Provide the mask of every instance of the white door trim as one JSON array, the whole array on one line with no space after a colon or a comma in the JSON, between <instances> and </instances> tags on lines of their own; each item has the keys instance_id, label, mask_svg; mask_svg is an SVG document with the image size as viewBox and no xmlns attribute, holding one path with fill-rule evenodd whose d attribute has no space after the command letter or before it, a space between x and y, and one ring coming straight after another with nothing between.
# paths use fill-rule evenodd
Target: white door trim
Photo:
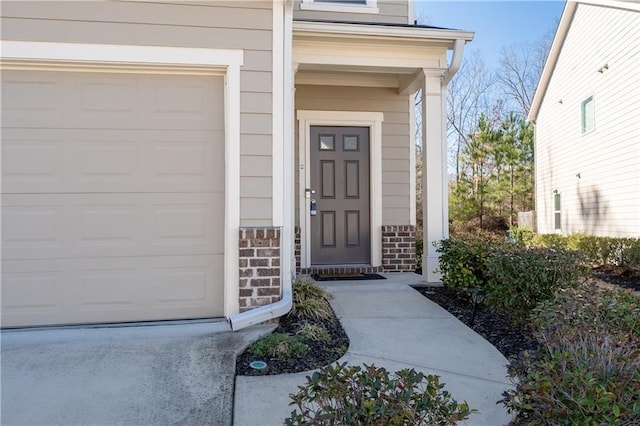
<instances>
[{"instance_id":1,"label":"white door trim","mask_svg":"<svg viewBox=\"0 0 640 426\"><path fill-rule=\"evenodd\" d=\"M0 69L37 69L51 71L86 71L107 70L111 72L156 72L168 74L195 73L225 74L225 193L224 266L224 313L226 317L239 312L238 290L239 280L238 253L238 235L240 220L240 69L243 64L244 52L240 49L220 49L150 46L70 43L11 41L3 40L0 45Z\"/></svg>"},{"instance_id":2,"label":"white door trim","mask_svg":"<svg viewBox=\"0 0 640 426\"><path fill-rule=\"evenodd\" d=\"M370 205L371 266L381 266L382 262L381 244L382 222L382 186L381 182L382 168L382 124L384 117L383 112L324 111L298 110L297 115L299 130L299 137L298 141L299 149L298 165L299 179L299 220L301 232L301 268L311 267L310 238L310 220L309 203L305 193L310 183L310 126L343 126L366 127L370 128Z\"/></svg>"}]
</instances>

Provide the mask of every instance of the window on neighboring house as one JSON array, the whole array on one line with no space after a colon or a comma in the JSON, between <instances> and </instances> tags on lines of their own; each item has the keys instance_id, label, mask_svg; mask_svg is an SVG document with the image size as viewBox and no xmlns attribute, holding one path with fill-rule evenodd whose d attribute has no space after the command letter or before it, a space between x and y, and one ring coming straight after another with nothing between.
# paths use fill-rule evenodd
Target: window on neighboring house
<instances>
[{"instance_id":1,"label":"window on neighboring house","mask_svg":"<svg viewBox=\"0 0 640 426\"><path fill-rule=\"evenodd\" d=\"M591 96L583 101L581 105L581 118L582 134L584 134L593 131L595 126L595 118L594 101L593 96Z\"/></svg>"},{"instance_id":2,"label":"window on neighboring house","mask_svg":"<svg viewBox=\"0 0 640 426\"><path fill-rule=\"evenodd\" d=\"M377 6L377 0L301 0L300 8L303 10L312 10L349 13L364 13L375 14L379 13Z\"/></svg>"},{"instance_id":3,"label":"window on neighboring house","mask_svg":"<svg viewBox=\"0 0 640 426\"><path fill-rule=\"evenodd\" d=\"M558 230L557 231L562 229L561 222L561 194L559 193L554 193L554 230Z\"/></svg>"}]
</instances>

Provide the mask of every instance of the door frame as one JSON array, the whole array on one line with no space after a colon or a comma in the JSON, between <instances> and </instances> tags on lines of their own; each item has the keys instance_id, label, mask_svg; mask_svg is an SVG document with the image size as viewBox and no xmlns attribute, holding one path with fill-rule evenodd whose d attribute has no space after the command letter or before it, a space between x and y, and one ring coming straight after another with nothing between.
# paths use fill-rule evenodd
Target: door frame
<instances>
[{"instance_id":1,"label":"door frame","mask_svg":"<svg viewBox=\"0 0 640 426\"><path fill-rule=\"evenodd\" d=\"M310 207L306 192L310 182L310 126L341 126L364 127L369 128L370 158L370 230L371 266L378 266L382 264L381 242L382 230L382 125L384 117L383 112L297 110L298 126L298 176L299 218L301 249L301 268L311 267L311 240Z\"/></svg>"}]
</instances>

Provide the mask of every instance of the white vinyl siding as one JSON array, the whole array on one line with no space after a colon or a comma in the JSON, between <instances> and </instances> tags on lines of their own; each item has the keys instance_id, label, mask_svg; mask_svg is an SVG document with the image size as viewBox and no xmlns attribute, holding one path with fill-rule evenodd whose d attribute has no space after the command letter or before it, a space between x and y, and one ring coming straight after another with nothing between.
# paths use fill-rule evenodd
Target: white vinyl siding
<instances>
[{"instance_id":1,"label":"white vinyl siding","mask_svg":"<svg viewBox=\"0 0 640 426\"><path fill-rule=\"evenodd\" d=\"M640 115L640 80L637 73L640 68L640 13L621 9L582 4L578 4L577 9L548 86L536 123L536 205L539 233L554 233L553 197L548 196L557 188L562 195L563 233L584 232L599 235L622 236L640 236ZM582 102L593 96L595 119L593 130L582 134Z\"/></svg>"}]
</instances>

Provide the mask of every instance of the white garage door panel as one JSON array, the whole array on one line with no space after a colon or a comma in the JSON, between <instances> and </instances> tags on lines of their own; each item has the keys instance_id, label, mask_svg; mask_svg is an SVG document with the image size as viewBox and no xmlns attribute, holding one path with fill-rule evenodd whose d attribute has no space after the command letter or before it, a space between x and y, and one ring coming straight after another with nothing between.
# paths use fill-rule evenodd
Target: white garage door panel
<instances>
[{"instance_id":1,"label":"white garage door panel","mask_svg":"<svg viewBox=\"0 0 640 426\"><path fill-rule=\"evenodd\" d=\"M2 237L3 259L8 260L31 259L57 259L86 257L212 254L223 254L224 192L201 194L196 193L168 194L159 193L121 194L10 194L2 196Z\"/></svg>"},{"instance_id":2,"label":"white garage door panel","mask_svg":"<svg viewBox=\"0 0 640 426\"><path fill-rule=\"evenodd\" d=\"M40 129L4 129L2 135L2 193L145 192L203 192L224 190L224 136L224 131L171 130L112 130Z\"/></svg>"},{"instance_id":3,"label":"white garage door panel","mask_svg":"<svg viewBox=\"0 0 640 426\"><path fill-rule=\"evenodd\" d=\"M174 75L95 72L2 71L2 327L18 326L158 320L223 316L224 262L224 78L212 75Z\"/></svg>"},{"instance_id":4,"label":"white garage door panel","mask_svg":"<svg viewBox=\"0 0 640 426\"><path fill-rule=\"evenodd\" d=\"M190 318L223 316L222 308L213 308L223 296L218 276L223 267L223 255L209 256L180 256L67 260L21 261L6 261L2 263L3 272L2 295L2 327L8 327L29 324L67 324L93 322L113 322L184 318L187 309Z\"/></svg>"},{"instance_id":5,"label":"white garage door panel","mask_svg":"<svg viewBox=\"0 0 640 426\"><path fill-rule=\"evenodd\" d=\"M182 76L135 74L3 71L3 125L7 127L65 129L183 129L220 130L224 128L223 99L224 82L222 77L206 76Z\"/></svg>"}]
</instances>

